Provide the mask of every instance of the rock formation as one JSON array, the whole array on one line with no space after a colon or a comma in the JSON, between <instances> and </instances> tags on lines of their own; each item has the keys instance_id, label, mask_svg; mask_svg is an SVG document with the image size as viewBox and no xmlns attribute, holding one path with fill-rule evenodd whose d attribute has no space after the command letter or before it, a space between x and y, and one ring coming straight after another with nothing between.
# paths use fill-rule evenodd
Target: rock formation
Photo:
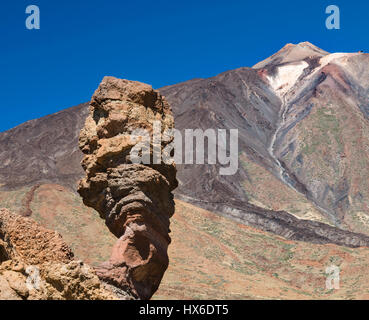
<instances>
[{"instance_id":1,"label":"rock formation","mask_svg":"<svg viewBox=\"0 0 369 320\"><path fill-rule=\"evenodd\" d=\"M111 259L96 269L98 276L105 282L124 290L141 299L149 299L157 289L169 262L167 252L170 241L169 219L174 214L174 204L172 191L177 185L175 165L161 162L146 165L133 163L130 153L135 144L131 134L138 129L146 129L150 137L150 155L152 160L155 148L159 148L163 153L165 147L173 141L173 136L165 134L159 144L152 138L154 131L154 123L160 123L160 133L173 128L174 122L170 106L161 95L150 86L142 83L118 79L111 77L105 77L93 96L90 105L90 113L80 135L80 148L84 154L82 164L87 176L80 181L78 190L86 205L97 210L113 234L119 238L113 249Z\"/></svg>"},{"instance_id":2,"label":"rock formation","mask_svg":"<svg viewBox=\"0 0 369 320\"><path fill-rule=\"evenodd\" d=\"M159 135L163 134L161 142L151 139L149 150L151 157L158 148L161 153L169 152L163 149L174 140L171 134L166 134L168 129L172 129L174 121L168 104L160 94L147 85L136 82L106 77L93 96L90 106L90 114L80 136L80 148L85 155L82 162L86 177L80 181L78 191L82 196L85 204L96 209L104 220L110 231L119 238L113 248L110 260L95 269L84 263L73 259L74 255L59 233L48 230L26 216L32 213L29 205L36 187L32 188L25 202L26 211L22 212L23 216L14 214L5 209L0 209L0 299L149 299L157 289L169 262L167 251L170 242L169 218L174 214L174 204L172 191L177 185L175 163L165 164L161 161L146 165L133 163L129 151L136 145L131 136L135 129L146 129L149 137L154 135L156 123L160 125Z\"/></svg>"},{"instance_id":3,"label":"rock formation","mask_svg":"<svg viewBox=\"0 0 369 320\"><path fill-rule=\"evenodd\" d=\"M80 299L97 300L131 298L127 295L117 294L108 286L101 282L92 268L81 261L73 261L73 252L58 233L44 228L31 219L14 214L5 209L0 209L0 300L50 300Z\"/></svg>"}]
</instances>

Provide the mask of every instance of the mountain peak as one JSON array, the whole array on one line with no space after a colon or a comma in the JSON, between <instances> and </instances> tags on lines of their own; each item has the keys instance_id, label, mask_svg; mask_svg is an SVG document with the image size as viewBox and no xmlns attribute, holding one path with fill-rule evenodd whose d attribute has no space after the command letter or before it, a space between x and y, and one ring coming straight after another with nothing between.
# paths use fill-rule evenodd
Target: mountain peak
<instances>
[{"instance_id":1,"label":"mountain peak","mask_svg":"<svg viewBox=\"0 0 369 320\"><path fill-rule=\"evenodd\" d=\"M321 49L309 42L305 41L306 42L301 42L297 44L288 43L284 47L274 54L266 59L260 62L252 67L256 69L263 68L269 65L277 65L297 61L301 61L307 58L322 57L328 55L329 53Z\"/></svg>"}]
</instances>

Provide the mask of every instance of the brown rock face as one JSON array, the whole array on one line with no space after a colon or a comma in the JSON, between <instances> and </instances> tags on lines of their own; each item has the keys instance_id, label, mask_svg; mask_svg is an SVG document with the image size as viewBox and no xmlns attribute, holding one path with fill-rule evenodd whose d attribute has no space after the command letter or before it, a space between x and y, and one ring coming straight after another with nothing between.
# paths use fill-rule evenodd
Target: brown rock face
<instances>
[{"instance_id":1,"label":"brown rock face","mask_svg":"<svg viewBox=\"0 0 369 320\"><path fill-rule=\"evenodd\" d=\"M130 153L135 144L131 136L133 130L146 129L150 138L150 163L153 163L153 150L160 149L163 153L165 147L174 140L172 135L163 135L160 143L153 139L156 124L160 125L159 134L174 127L174 122L170 107L163 97L149 85L110 77L105 77L93 96L90 106L90 113L80 135L80 148L85 154L81 164L86 172L86 177L80 181L78 191L83 198L85 204L96 209L112 233L119 238L113 249L110 260L97 269L98 276L106 282L131 293L141 299L149 299L157 289L168 264L167 248L170 242L169 218L174 214L174 204L172 191L177 185L175 164L164 164L161 160L153 164L136 164L131 158Z\"/></svg>"},{"instance_id":2,"label":"brown rock face","mask_svg":"<svg viewBox=\"0 0 369 320\"><path fill-rule=\"evenodd\" d=\"M51 231L37 224L32 220L13 214L3 208L0 212L0 263L7 260L20 259L29 264L35 265L47 262L67 262L71 261L73 257L73 253L67 244L63 240L61 236L57 232Z\"/></svg>"},{"instance_id":3,"label":"brown rock face","mask_svg":"<svg viewBox=\"0 0 369 320\"><path fill-rule=\"evenodd\" d=\"M0 209L0 300L75 300L84 299L88 300L127 299L133 298L123 292L117 292L100 281L93 268L82 262L73 260L73 252L58 233L44 228L31 219L14 214L4 209Z\"/></svg>"}]
</instances>

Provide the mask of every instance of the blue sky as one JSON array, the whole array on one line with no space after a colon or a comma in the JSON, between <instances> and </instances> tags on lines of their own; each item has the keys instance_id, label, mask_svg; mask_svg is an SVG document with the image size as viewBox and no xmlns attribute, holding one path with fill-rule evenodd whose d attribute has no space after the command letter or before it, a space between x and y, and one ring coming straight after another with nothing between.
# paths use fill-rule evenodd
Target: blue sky
<instances>
[{"instance_id":1,"label":"blue sky","mask_svg":"<svg viewBox=\"0 0 369 320\"><path fill-rule=\"evenodd\" d=\"M0 29L0 71L0 100L2 111L0 119L0 133L25 121L36 118L88 101L105 74L148 83L157 88L195 78L211 77L224 71L244 66L250 66L276 52L287 43L309 41L327 51L335 52L364 50L369 53L369 1L363 1L276 1L237 1L197 0L177 1L73 0L54 1L46 0L5 0L1 2ZM41 12L41 30L27 30L25 26L25 8L30 4L38 5ZM325 8L331 4L338 5L341 11L341 30L327 30L325 26Z\"/></svg>"}]
</instances>

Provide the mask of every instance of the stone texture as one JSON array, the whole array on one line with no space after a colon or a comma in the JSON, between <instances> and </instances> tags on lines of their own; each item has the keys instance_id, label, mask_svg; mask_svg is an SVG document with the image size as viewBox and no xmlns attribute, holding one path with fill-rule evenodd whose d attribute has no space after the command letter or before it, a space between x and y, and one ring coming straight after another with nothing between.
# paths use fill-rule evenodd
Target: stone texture
<instances>
[{"instance_id":1,"label":"stone texture","mask_svg":"<svg viewBox=\"0 0 369 320\"><path fill-rule=\"evenodd\" d=\"M57 262L47 262L37 266L27 265L19 261L8 260L0 265L0 300L98 300L133 299L128 295L118 297L110 288L106 288L97 276L94 269L81 261L71 261L67 263Z\"/></svg>"},{"instance_id":2,"label":"stone texture","mask_svg":"<svg viewBox=\"0 0 369 320\"><path fill-rule=\"evenodd\" d=\"M10 213L8 210L0 209L0 262L12 259L20 259L28 264L35 265L51 261L68 262L72 260L73 256L73 252L58 233L47 229L37 224L33 220Z\"/></svg>"},{"instance_id":3,"label":"stone texture","mask_svg":"<svg viewBox=\"0 0 369 320\"><path fill-rule=\"evenodd\" d=\"M154 148L160 147L161 151L174 139L172 135L164 135L160 145L153 143L154 121L160 122L162 134L166 129L173 129L174 122L170 106L161 95L150 86L142 83L109 77L105 77L93 96L90 105L90 113L80 135L80 148L85 155L81 163L87 175L80 181L78 191L87 205L96 209L112 233L119 238L113 249L111 259L96 269L98 276L106 282L124 290L141 299L149 299L157 289L168 264L167 248L170 242L169 218L174 214L174 204L172 192L177 186L175 164L166 164L162 163L147 165L133 163L129 153L135 144L131 137L132 132L137 129L146 129L151 137L150 150L151 160Z\"/></svg>"},{"instance_id":4,"label":"stone texture","mask_svg":"<svg viewBox=\"0 0 369 320\"><path fill-rule=\"evenodd\" d=\"M73 252L58 233L44 228L31 219L12 214L7 210L1 208L0 213L0 300L78 300L82 299L89 300L100 300L133 299L129 295L122 292L116 293L100 281L93 268L82 262L73 260Z\"/></svg>"}]
</instances>

